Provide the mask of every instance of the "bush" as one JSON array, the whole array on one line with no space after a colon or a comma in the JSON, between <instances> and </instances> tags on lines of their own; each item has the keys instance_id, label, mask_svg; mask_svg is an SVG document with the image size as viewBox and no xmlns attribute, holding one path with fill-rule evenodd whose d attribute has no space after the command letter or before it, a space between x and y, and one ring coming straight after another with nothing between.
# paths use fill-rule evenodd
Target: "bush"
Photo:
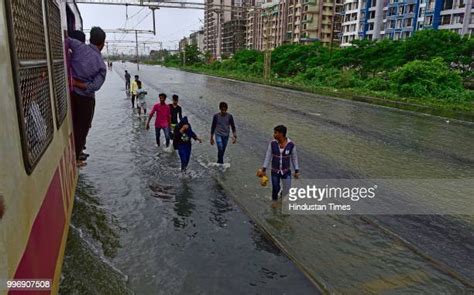
<instances>
[{"instance_id":1,"label":"bush","mask_svg":"<svg viewBox=\"0 0 474 295\"><path fill-rule=\"evenodd\" d=\"M379 77L377 77L370 79L366 80L365 87L366 89L374 91L386 91L390 90L391 84L390 86L390 81L387 80Z\"/></svg>"},{"instance_id":2,"label":"bush","mask_svg":"<svg viewBox=\"0 0 474 295\"><path fill-rule=\"evenodd\" d=\"M262 75L264 70L264 63L261 61L257 61L259 62L253 63L249 66L249 72L256 75Z\"/></svg>"},{"instance_id":3,"label":"bush","mask_svg":"<svg viewBox=\"0 0 474 295\"><path fill-rule=\"evenodd\" d=\"M457 90L445 89L438 94L437 98L441 99L445 101L453 103L474 102L474 92L472 91L461 91Z\"/></svg>"},{"instance_id":4,"label":"bush","mask_svg":"<svg viewBox=\"0 0 474 295\"><path fill-rule=\"evenodd\" d=\"M253 64L257 62L263 62L263 53L256 50L240 50L233 56L233 60L240 64L244 64L249 65Z\"/></svg>"},{"instance_id":5,"label":"bush","mask_svg":"<svg viewBox=\"0 0 474 295\"><path fill-rule=\"evenodd\" d=\"M298 74L294 81L310 81L314 85L325 86L337 88L349 88L356 87L360 85L360 81L357 76L353 71L349 70L344 71L333 68L329 68L317 67L315 68L310 68L305 71L305 73L299 75Z\"/></svg>"},{"instance_id":6,"label":"bush","mask_svg":"<svg viewBox=\"0 0 474 295\"><path fill-rule=\"evenodd\" d=\"M441 58L436 58L430 61L415 60L406 64L397 71L391 74L391 78L395 85L395 91L402 96L415 97L429 97L446 98L447 93L451 97L455 92L460 93L464 92L461 78L459 74L448 67Z\"/></svg>"},{"instance_id":7,"label":"bush","mask_svg":"<svg viewBox=\"0 0 474 295\"><path fill-rule=\"evenodd\" d=\"M288 44L277 47L272 53L271 59L272 61L272 71L279 76L284 77L288 77L295 76L299 73L305 72L309 68L313 68L327 64L328 60L329 60L328 49L322 46L319 42L316 42L308 45L294 44Z\"/></svg>"},{"instance_id":8,"label":"bush","mask_svg":"<svg viewBox=\"0 0 474 295\"><path fill-rule=\"evenodd\" d=\"M354 71L350 70L347 70L343 71L339 71L339 73L332 78L332 83L328 85L337 88L352 88L359 87L361 86L361 82L357 75Z\"/></svg>"}]
</instances>

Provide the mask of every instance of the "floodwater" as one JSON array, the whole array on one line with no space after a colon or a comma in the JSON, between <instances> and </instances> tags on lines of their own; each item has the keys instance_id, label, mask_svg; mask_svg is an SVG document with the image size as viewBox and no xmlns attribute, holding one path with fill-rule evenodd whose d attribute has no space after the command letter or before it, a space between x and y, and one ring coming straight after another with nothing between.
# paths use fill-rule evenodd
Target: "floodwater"
<instances>
[{"instance_id":1,"label":"floodwater","mask_svg":"<svg viewBox=\"0 0 474 295\"><path fill-rule=\"evenodd\" d=\"M179 159L174 153L166 153L154 145L154 132L144 130L145 120L135 116L123 90L122 72L126 68L134 75L136 65L115 63L102 90L98 93L95 117L87 145L91 157L87 166L81 172L63 274L63 294L80 287L92 293L108 287L123 293L206 294L240 293L249 294L313 294L319 291L348 294L375 293L434 293L457 294L470 291L474 284L474 215L444 215L346 216L282 215L270 208L270 189L259 187L255 172L260 166L275 125L286 124L289 137L297 143L302 175L306 179L377 178L402 179L462 179L474 181L474 126L470 124L355 102L321 97L294 91L216 78L153 66L141 66L140 77L149 93L149 109L160 92L179 95L184 112L189 118L195 132L204 140L203 144L194 144L189 178L179 177ZM228 147L226 161L231 166L223 172L215 168L216 148L209 144L210 122L221 100L228 102L238 128L239 143ZM256 228L254 221L288 256L284 254ZM81 263L81 255L90 257L90 263ZM311 278L313 285L295 265ZM441 201L429 205L441 206ZM466 202L474 203L474 196Z\"/></svg>"},{"instance_id":2,"label":"floodwater","mask_svg":"<svg viewBox=\"0 0 474 295\"><path fill-rule=\"evenodd\" d=\"M98 95L93 127L87 142L87 152L91 154L88 165L81 170L77 190L63 272L62 294L247 294L308 294L319 293L315 287L281 251L264 236L215 180L215 171L201 167L197 162L191 162L189 176L183 179L179 167L179 158L176 153L170 153L156 147L153 130L145 131L145 118L139 118L132 111L130 102L126 98L121 77L109 71L106 84Z\"/></svg>"}]
</instances>

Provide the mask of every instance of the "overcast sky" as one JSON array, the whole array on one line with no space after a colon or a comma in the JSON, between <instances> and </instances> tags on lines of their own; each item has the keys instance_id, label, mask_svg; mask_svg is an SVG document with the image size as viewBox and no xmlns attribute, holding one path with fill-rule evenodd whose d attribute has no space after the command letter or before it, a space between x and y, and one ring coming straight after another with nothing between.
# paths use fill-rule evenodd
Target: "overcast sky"
<instances>
[{"instance_id":1,"label":"overcast sky","mask_svg":"<svg viewBox=\"0 0 474 295\"><path fill-rule=\"evenodd\" d=\"M127 13L125 6L101 5L78 4L83 20L84 29L89 29L93 26L99 26L105 29L116 29L121 28L151 30L153 29L153 24L151 10L147 8L137 7L128 7L128 21L126 17ZM139 40L158 41L163 42L163 48L170 49L175 49L180 39L203 27L203 22L204 14L203 10L187 9L163 8L155 11L156 19L156 25L157 35L149 34L139 35ZM135 34L117 34L107 33L107 40L135 40ZM117 47L118 52L131 53L135 53L135 48ZM159 49L159 44L148 44L149 48L145 48L147 53L149 49ZM128 44L119 44L125 46L135 46L134 42ZM109 42L109 49L112 50L113 46L113 42ZM143 45L140 45L140 53L144 50Z\"/></svg>"}]
</instances>

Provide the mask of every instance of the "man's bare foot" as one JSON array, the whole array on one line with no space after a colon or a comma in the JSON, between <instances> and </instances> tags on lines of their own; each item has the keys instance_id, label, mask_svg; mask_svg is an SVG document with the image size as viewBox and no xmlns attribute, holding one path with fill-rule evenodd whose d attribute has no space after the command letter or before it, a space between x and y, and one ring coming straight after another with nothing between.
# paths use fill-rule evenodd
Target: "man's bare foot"
<instances>
[{"instance_id":1,"label":"man's bare foot","mask_svg":"<svg viewBox=\"0 0 474 295\"><path fill-rule=\"evenodd\" d=\"M282 203L281 205L281 201L277 200L273 200L272 203L272 208L276 209L281 207Z\"/></svg>"}]
</instances>

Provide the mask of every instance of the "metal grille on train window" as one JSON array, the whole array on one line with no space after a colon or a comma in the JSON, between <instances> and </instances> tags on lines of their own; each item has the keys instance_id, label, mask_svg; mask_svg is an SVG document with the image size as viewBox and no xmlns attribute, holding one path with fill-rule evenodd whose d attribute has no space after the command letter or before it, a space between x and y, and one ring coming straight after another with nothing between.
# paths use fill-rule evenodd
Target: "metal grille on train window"
<instances>
[{"instance_id":1,"label":"metal grille on train window","mask_svg":"<svg viewBox=\"0 0 474 295\"><path fill-rule=\"evenodd\" d=\"M55 98L56 102L55 107L56 105L56 112L58 124L58 129L59 126L64 120L67 114L67 97L66 78L63 61L58 63L54 63L53 68L53 73L54 81L53 79Z\"/></svg>"},{"instance_id":2,"label":"metal grille on train window","mask_svg":"<svg viewBox=\"0 0 474 295\"><path fill-rule=\"evenodd\" d=\"M17 57L20 61L33 60L46 60L46 47L44 29L43 16L42 1L20 0L11 1L13 26L14 34L15 46Z\"/></svg>"},{"instance_id":3,"label":"metal grille on train window","mask_svg":"<svg viewBox=\"0 0 474 295\"><path fill-rule=\"evenodd\" d=\"M58 6L54 2L53 0L48 0L48 26L50 41L51 45L52 57L54 61L63 60L63 52L64 50L62 38L61 22L60 13Z\"/></svg>"},{"instance_id":4,"label":"metal grille on train window","mask_svg":"<svg viewBox=\"0 0 474 295\"><path fill-rule=\"evenodd\" d=\"M11 35L14 58L16 97L20 122L20 130L22 137L23 154L27 171L30 173L53 138L53 113L51 105L45 32L43 14L43 1L19 0L7 1L9 16L9 34Z\"/></svg>"},{"instance_id":5,"label":"metal grille on train window","mask_svg":"<svg viewBox=\"0 0 474 295\"><path fill-rule=\"evenodd\" d=\"M53 68L53 81L55 105L58 129L66 117L67 111L67 98L66 77L64 67L63 41L62 36L60 12L58 7L53 0L47 0L48 8L47 6L48 16L48 30L50 41L51 55L53 62L52 66Z\"/></svg>"},{"instance_id":6,"label":"metal grille on train window","mask_svg":"<svg viewBox=\"0 0 474 295\"><path fill-rule=\"evenodd\" d=\"M40 67L21 68L19 73L20 81L20 91L22 99L23 115L25 127L26 139L28 155L28 159L31 164L34 164L52 139L53 131L53 122L51 108L49 83L48 82L48 71L47 66L38 66Z\"/></svg>"}]
</instances>

